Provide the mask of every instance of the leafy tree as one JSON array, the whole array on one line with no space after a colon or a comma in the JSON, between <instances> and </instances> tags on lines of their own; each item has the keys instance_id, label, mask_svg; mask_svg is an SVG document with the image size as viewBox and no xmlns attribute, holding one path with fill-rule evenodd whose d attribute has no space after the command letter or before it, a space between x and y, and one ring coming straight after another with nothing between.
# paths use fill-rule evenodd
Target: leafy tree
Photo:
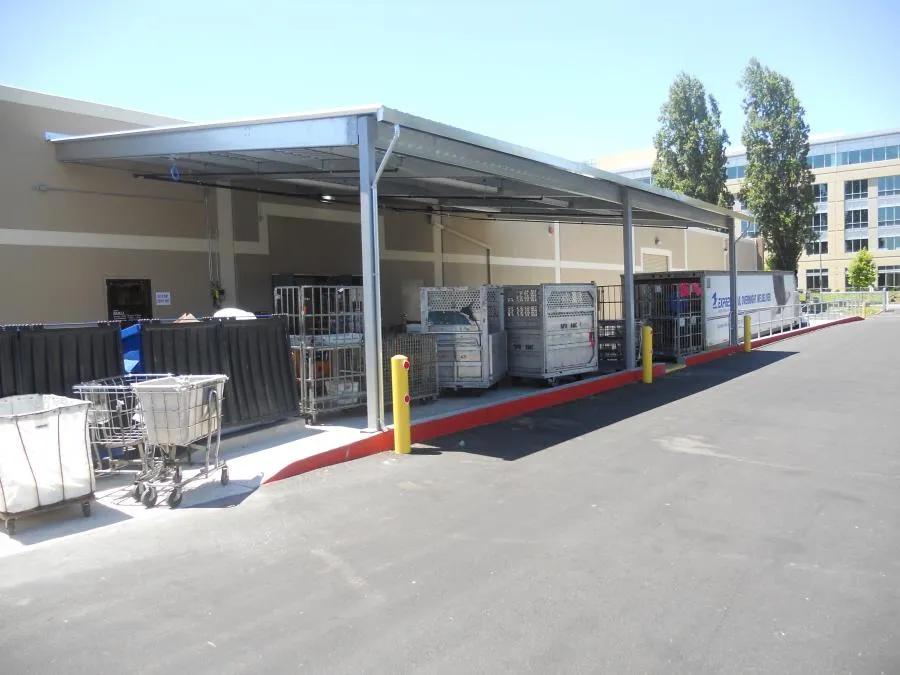
<instances>
[{"instance_id":1,"label":"leafy tree","mask_svg":"<svg viewBox=\"0 0 900 675\"><path fill-rule=\"evenodd\" d=\"M804 118L805 114L789 79L751 59L740 83L745 92L743 107L746 117L742 137L747 156L745 180L740 195L741 201L753 215L760 228L760 234L776 268L796 272L798 259L805 246L813 237L811 226L814 210L812 186L813 176L807 165L809 127Z\"/></svg>"},{"instance_id":2,"label":"leafy tree","mask_svg":"<svg viewBox=\"0 0 900 675\"><path fill-rule=\"evenodd\" d=\"M857 289L867 289L874 284L877 278L877 271L874 259L871 253L865 249L861 249L855 256L848 270L848 282L851 287Z\"/></svg>"},{"instance_id":3,"label":"leafy tree","mask_svg":"<svg viewBox=\"0 0 900 675\"><path fill-rule=\"evenodd\" d=\"M653 184L708 202L730 207L734 204L734 197L726 188L725 149L729 142L727 133L721 126L719 108L715 98L707 93L701 81L685 73L680 73L669 89L669 96L659 115L660 128L654 138L656 157L652 167Z\"/></svg>"}]
</instances>

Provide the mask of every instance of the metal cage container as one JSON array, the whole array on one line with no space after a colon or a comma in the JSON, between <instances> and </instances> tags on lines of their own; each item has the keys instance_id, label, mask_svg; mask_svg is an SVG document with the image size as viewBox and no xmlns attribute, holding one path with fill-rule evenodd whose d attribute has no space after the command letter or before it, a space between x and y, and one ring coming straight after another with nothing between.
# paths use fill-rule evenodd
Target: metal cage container
<instances>
[{"instance_id":1,"label":"metal cage container","mask_svg":"<svg viewBox=\"0 0 900 675\"><path fill-rule=\"evenodd\" d=\"M649 325L653 331L653 355L655 359L672 360L679 360L688 355L700 352L704 350L702 301L699 286L686 283L637 283L635 287L636 321L639 325Z\"/></svg>"},{"instance_id":2,"label":"metal cage container","mask_svg":"<svg viewBox=\"0 0 900 675\"><path fill-rule=\"evenodd\" d=\"M315 423L319 415L351 409L365 404L365 355L363 337L363 295L361 286L283 286L274 288L274 305L276 313L287 317L295 369L299 390L301 414L311 423Z\"/></svg>"},{"instance_id":3,"label":"metal cage container","mask_svg":"<svg viewBox=\"0 0 900 675\"><path fill-rule=\"evenodd\" d=\"M508 347L508 371L510 375L554 382L560 378L596 372L598 367L597 334L597 287L592 283L549 283L538 285L506 286L504 290L505 304L505 319Z\"/></svg>"},{"instance_id":4,"label":"metal cage container","mask_svg":"<svg viewBox=\"0 0 900 675\"><path fill-rule=\"evenodd\" d=\"M384 336L383 344L383 374L385 406L391 406L392 402L391 357L398 354L406 355L410 362L409 377L409 393L412 402L425 402L437 399L439 395L439 387L437 349L437 336L432 334L413 333Z\"/></svg>"},{"instance_id":5,"label":"metal cage container","mask_svg":"<svg viewBox=\"0 0 900 675\"><path fill-rule=\"evenodd\" d=\"M507 350L503 303L504 291L502 287L490 285L469 287L423 287L420 291L422 326L422 332L436 335L437 345L438 377L441 389L490 388L506 376L507 368Z\"/></svg>"}]
</instances>

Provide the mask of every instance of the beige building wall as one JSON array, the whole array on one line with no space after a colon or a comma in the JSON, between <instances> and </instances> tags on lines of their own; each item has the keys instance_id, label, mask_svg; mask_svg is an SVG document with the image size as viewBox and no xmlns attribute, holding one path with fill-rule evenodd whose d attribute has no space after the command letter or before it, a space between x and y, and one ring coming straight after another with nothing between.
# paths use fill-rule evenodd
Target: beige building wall
<instances>
[{"instance_id":1,"label":"beige building wall","mask_svg":"<svg viewBox=\"0 0 900 675\"><path fill-rule=\"evenodd\" d=\"M28 92L0 86L0 236L0 277L4 291L0 296L0 323L91 321L107 319L106 280L116 278L150 278L153 291L169 291L172 306L153 308L156 316L178 315L184 311L208 312L210 305L206 227L207 210L204 189L135 180L130 173L62 164L56 160L54 149L45 139L45 132L84 134L171 123L175 120Z\"/></svg>"},{"instance_id":2,"label":"beige building wall","mask_svg":"<svg viewBox=\"0 0 900 675\"><path fill-rule=\"evenodd\" d=\"M209 237L218 220L216 191L190 186L134 179L131 173L60 163L43 135L48 131L70 134L92 133L168 123L172 120L0 87L0 246L0 277L4 288L18 291L0 294L0 323L104 320L107 316L105 280L116 278L150 279L153 291L167 291L172 305L154 308L154 317L167 318L190 312L199 315L211 314ZM622 268L622 228L610 226L503 221L384 211L380 219L383 322L387 326L418 318L417 292L422 285L515 284L549 282L594 281L602 285L619 285ZM225 302L259 312L272 311L272 275L283 273L336 275L361 274L359 209L235 190L226 193L219 206L229 211L233 227L235 295ZM646 255L664 259L669 270L697 267L722 270L724 259L716 244L721 238L688 230L635 228L635 269L640 272Z\"/></svg>"}]
</instances>

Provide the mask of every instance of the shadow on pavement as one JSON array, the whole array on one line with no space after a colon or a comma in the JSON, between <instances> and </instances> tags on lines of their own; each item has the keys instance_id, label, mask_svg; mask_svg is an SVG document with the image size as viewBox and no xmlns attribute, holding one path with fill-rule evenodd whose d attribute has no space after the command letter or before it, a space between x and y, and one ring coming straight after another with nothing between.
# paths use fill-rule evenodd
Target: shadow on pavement
<instances>
[{"instance_id":1,"label":"shadow on pavement","mask_svg":"<svg viewBox=\"0 0 900 675\"><path fill-rule=\"evenodd\" d=\"M80 505L76 503L49 509L16 519L16 534L10 538L3 534L0 549L5 549L8 545L29 546L50 540L99 528L130 519L130 515L94 500L91 505L91 514L88 518L82 516Z\"/></svg>"},{"instance_id":2,"label":"shadow on pavement","mask_svg":"<svg viewBox=\"0 0 900 675\"><path fill-rule=\"evenodd\" d=\"M778 362L796 353L792 351L774 351L766 350L726 357L707 364L679 370L659 379L649 386L637 384L570 403L538 411L499 423L429 441L424 448L415 448L413 453L423 455L444 452L462 452L511 461L516 460L615 423L688 397Z\"/></svg>"}]
</instances>

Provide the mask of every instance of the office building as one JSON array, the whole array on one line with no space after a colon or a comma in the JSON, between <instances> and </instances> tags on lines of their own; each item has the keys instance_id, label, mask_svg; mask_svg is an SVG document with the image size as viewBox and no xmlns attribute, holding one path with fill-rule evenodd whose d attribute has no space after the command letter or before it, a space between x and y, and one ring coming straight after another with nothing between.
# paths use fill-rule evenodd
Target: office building
<instances>
[{"instance_id":1,"label":"office building","mask_svg":"<svg viewBox=\"0 0 900 675\"><path fill-rule=\"evenodd\" d=\"M847 272L855 254L862 249L871 250L878 269L877 286L900 290L900 130L813 138L807 162L814 174L815 214L811 223L816 239L808 244L798 263L798 281L801 288L812 290L844 290L848 289ZM596 166L652 185L651 166L654 154L651 149L593 161ZM746 155L742 148L729 150L726 170L729 190L737 194L745 177ZM757 224L749 217L738 225L747 237L756 237ZM739 201L734 208L746 213Z\"/></svg>"}]
</instances>

